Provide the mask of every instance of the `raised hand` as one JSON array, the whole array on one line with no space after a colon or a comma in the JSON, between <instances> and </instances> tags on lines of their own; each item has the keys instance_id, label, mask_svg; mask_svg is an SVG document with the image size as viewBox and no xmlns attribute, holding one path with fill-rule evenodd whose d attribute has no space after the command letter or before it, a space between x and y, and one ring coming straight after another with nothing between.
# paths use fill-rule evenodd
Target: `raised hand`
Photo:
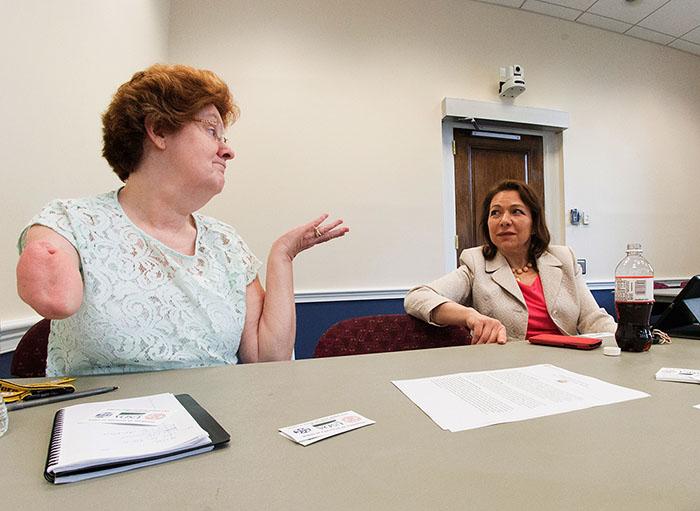
<instances>
[{"instance_id":1,"label":"raised hand","mask_svg":"<svg viewBox=\"0 0 700 511\"><path fill-rule=\"evenodd\" d=\"M284 234L274 243L273 248L277 248L291 260L301 252L321 243L324 243L333 239L344 236L350 229L346 227L340 227L343 222L341 218L324 225L323 222L328 218L329 214L325 214L307 223L293 229Z\"/></svg>"}]
</instances>

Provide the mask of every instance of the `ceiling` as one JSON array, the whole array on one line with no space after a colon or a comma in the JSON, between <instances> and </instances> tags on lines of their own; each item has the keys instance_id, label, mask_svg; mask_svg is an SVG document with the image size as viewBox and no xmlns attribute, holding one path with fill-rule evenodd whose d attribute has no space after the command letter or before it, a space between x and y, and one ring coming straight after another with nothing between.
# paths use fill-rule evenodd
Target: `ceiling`
<instances>
[{"instance_id":1,"label":"ceiling","mask_svg":"<svg viewBox=\"0 0 700 511\"><path fill-rule=\"evenodd\" d=\"M510 0L476 0L483 2L542 14L592 26L671 47L700 56L700 0Z\"/></svg>"}]
</instances>

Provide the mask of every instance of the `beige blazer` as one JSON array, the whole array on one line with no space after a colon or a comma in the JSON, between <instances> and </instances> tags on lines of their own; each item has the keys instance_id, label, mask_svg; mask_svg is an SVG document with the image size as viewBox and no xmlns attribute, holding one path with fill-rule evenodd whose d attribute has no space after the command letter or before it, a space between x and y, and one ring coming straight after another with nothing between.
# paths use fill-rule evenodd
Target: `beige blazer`
<instances>
[{"instance_id":1,"label":"beige blazer","mask_svg":"<svg viewBox=\"0 0 700 511\"><path fill-rule=\"evenodd\" d=\"M439 305L451 301L476 309L480 313L499 320L506 328L508 340L525 340L528 320L528 310L521 291L505 258L499 252L491 262L484 259L481 246L462 251L460 258L461 264L458 269L429 284L415 287L409 291L404 301L406 313L430 323L430 312ZM548 250L536 261L541 280L548 312L553 321L562 333L569 335L598 332L615 332L616 326L614 319L598 306L583 279L573 251L565 246L550 245Z\"/></svg>"}]
</instances>

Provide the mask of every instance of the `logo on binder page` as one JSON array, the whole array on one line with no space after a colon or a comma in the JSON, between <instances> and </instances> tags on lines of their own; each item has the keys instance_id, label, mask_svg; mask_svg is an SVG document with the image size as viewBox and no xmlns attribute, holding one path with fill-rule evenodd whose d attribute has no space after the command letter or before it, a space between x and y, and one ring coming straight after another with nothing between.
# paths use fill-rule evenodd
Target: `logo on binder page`
<instances>
[{"instance_id":1,"label":"logo on binder page","mask_svg":"<svg viewBox=\"0 0 700 511\"><path fill-rule=\"evenodd\" d=\"M172 413L168 410L134 409L103 409L87 420L93 422L109 424L132 425L140 425L153 426L162 424L167 417Z\"/></svg>"}]
</instances>

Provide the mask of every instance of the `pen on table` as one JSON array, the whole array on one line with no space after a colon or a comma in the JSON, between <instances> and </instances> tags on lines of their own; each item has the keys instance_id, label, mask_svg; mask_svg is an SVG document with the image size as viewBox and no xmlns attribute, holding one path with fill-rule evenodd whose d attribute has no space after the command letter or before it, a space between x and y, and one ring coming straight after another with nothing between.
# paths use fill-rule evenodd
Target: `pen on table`
<instances>
[{"instance_id":1,"label":"pen on table","mask_svg":"<svg viewBox=\"0 0 700 511\"><path fill-rule=\"evenodd\" d=\"M102 387L75 392L72 393L59 395L22 402L7 403L7 410L10 411L22 409L69 400L96 395L116 390L119 388L115 386L111 386L107 387Z\"/></svg>"}]
</instances>

